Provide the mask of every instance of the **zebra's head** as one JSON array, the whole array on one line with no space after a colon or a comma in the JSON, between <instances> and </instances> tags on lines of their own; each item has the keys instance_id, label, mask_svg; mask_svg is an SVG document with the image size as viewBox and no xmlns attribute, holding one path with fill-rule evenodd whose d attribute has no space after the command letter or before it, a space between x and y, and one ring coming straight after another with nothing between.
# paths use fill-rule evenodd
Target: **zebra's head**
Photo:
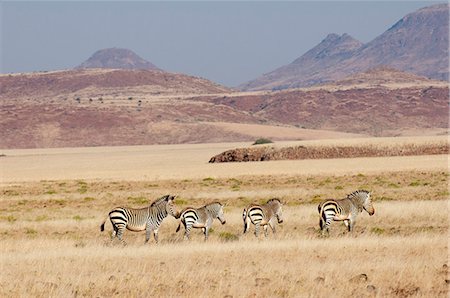
<instances>
[{"instance_id":1,"label":"zebra's head","mask_svg":"<svg viewBox=\"0 0 450 298\"><path fill-rule=\"evenodd\" d=\"M282 223L283 222L282 205L281 201L279 199L275 198L268 200L267 204L271 206L274 213L277 219L278 223Z\"/></svg>"},{"instance_id":2,"label":"zebra's head","mask_svg":"<svg viewBox=\"0 0 450 298\"><path fill-rule=\"evenodd\" d=\"M373 214L374 216L375 210L372 203L371 197L371 193L367 191L362 191L366 193L366 198L363 204L364 211L365 209L371 217Z\"/></svg>"},{"instance_id":3,"label":"zebra's head","mask_svg":"<svg viewBox=\"0 0 450 298\"><path fill-rule=\"evenodd\" d=\"M175 200L175 196L169 195L168 196L166 200L167 200L166 209L167 213L173 216L173 217L178 219L180 217L180 213L176 208L174 201Z\"/></svg>"},{"instance_id":4,"label":"zebra's head","mask_svg":"<svg viewBox=\"0 0 450 298\"><path fill-rule=\"evenodd\" d=\"M165 209L167 213L171 215L176 218L179 218L179 213L176 209L176 207L174 203L175 196L171 195L166 195L154 201L150 206L153 207L157 207L161 209Z\"/></svg>"},{"instance_id":5,"label":"zebra's head","mask_svg":"<svg viewBox=\"0 0 450 298\"><path fill-rule=\"evenodd\" d=\"M222 225L226 223L226 221L224 215L223 205L221 203L217 202L214 203L210 204L209 205L207 209L211 210L210 211L212 216L216 217L221 223Z\"/></svg>"},{"instance_id":6,"label":"zebra's head","mask_svg":"<svg viewBox=\"0 0 450 298\"><path fill-rule=\"evenodd\" d=\"M362 210L363 208L371 217L375 212L375 210L373 206L371 198L371 194L369 191L363 190L359 190L352 193L348 196L350 199L355 198L359 201L362 206Z\"/></svg>"},{"instance_id":7,"label":"zebra's head","mask_svg":"<svg viewBox=\"0 0 450 298\"><path fill-rule=\"evenodd\" d=\"M226 223L226 221L224 215L223 205L220 204L220 207L217 218L218 218L218 219L221 223L222 225Z\"/></svg>"}]
</instances>

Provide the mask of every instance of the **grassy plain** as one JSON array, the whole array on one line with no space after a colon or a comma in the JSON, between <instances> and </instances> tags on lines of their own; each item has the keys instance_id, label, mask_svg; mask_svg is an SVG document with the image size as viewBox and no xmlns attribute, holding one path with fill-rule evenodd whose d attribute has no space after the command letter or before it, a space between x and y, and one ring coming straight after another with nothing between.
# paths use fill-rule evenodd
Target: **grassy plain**
<instances>
[{"instance_id":1,"label":"grassy plain","mask_svg":"<svg viewBox=\"0 0 450 298\"><path fill-rule=\"evenodd\" d=\"M146 297L150 296L255 297L319 297L331 296L382 297L448 297L449 290L448 255L448 156L423 156L294 162L239 163L231 167L225 164L206 164L211 154L231 144L212 145L160 146L146 147L36 150L8 151L0 160L3 171L0 193L0 297L57 297L96 296ZM203 243L201 231L194 231L191 243L185 243L182 232L175 233L178 221L167 217L160 230L160 245L144 244L144 233L125 232L126 246L108 241L111 225L107 221L106 232L100 233L99 226L109 210L116 206L142 207L157 197L167 193L178 194L177 203L180 209L188 205L198 206L217 199L226 204L227 224L222 226L216 220L208 243ZM372 218L365 213L359 217L354 232L350 235L346 233L343 224L333 223L329 237L321 237L318 228L317 202L332 197L339 198L352 191L361 188L372 190L376 212ZM285 203L284 212L285 222L277 227L277 234L257 239L251 234L242 235L242 208L252 201L262 202L273 197L279 197ZM394 144L400 139L377 139L373 141ZM109 166L112 156L121 158ZM349 140L340 142L351 144L358 141ZM134 169L137 173L128 178ZM75 174L69 173L73 166Z\"/></svg>"}]
</instances>

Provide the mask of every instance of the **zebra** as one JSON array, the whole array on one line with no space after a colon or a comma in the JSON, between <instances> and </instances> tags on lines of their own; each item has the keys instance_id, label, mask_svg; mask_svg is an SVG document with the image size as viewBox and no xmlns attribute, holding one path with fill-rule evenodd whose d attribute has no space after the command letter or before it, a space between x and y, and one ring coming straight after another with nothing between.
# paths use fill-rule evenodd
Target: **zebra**
<instances>
[{"instance_id":1,"label":"zebra","mask_svg":"<svg viewBox=\"0 0 450 298\"><path fill-rule=\"evenodd\" d=\"M176 232L180 231L181 223L183 223L185 230L184 238L190 240L190 232L191 228L201 228L204 234L204 240L206 241L208 238L209 231L212 225L214 219L216 218L220 221L222 225L226 223L224 216L223 205L218 202L214 202L204 206L200 208L196 209L192 207L187 207L181 211L179 216L181 221L177 227Z\"/></svg>"},{"instance_id":2,"label":"zebra","mask_svg":"<svg viewBox=\"0 0 450 298\"><path fill-rule=\"evenodd\" d=\"M320 217L320 228L323 234L324 229L329 234L329 227L332 221L343 221L350 233L353 229L357 215L364 210L371 216L376 212L372 204L370 192L365 190L357 190L347 195L346 198L338 200L331 199L321 202L318 206L318 210Z\"/></svg>"},{"instance_id":3,"label":"zebra","mask_svg":"<svg viewBox=\"0 0 450 298\"><path fill-rule=\"evenodd\" d=\"M258 237L259 231L260 226L263 226L265 238L268 236L268 226L270 226L274 234L276 232L275 225L275 217L280 225L283 221L282 210L282 204L280 200L275 198L268 200L264 205L252 204L247 208L243 210L244 234L248 231L251 223L255 225L255 236Z\"/></svg>"},{"instance_id":4,"label":"zebra","mask_svg":"<svg viewBox=\"0 0 450 298\"><path fill-rule=\"evenodd\" d=\"M104 231L105 221L109 218L113 227L113 231L111 235L111 241L115 237L124 242L122 236L125 229L136 232L146 230L145 244L149 241L151 233L152 231L157 244L158 242L158 230L164 218L169 214L178 219L178 213L173 202L175 197L171 195L166 195L156 200L147 207L139 209L117 207L110 211L108 215L100 226L100 231Z\"/></svg>"}]
</instances>

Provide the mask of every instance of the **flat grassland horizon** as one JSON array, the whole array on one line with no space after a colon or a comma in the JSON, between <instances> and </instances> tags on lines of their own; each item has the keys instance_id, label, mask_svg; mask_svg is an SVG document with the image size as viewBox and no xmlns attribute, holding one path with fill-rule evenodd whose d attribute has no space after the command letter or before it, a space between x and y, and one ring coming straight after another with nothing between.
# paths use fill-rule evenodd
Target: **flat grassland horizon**
<instances>
[{"instance_id":1,"label":"flat grassland horizon","mask_svg":"<svg viewBox=\"0 0 450 298\"><path fill-rule=\"evenodd\" d=\"M387 297L448 297L450 279L448 269L448 232L449 224L448 155L261 162L225 164L208 164L208 158L225 150L250 145L241 143L216 144L16 150L2 150L0 194L0 297L52 297L105 296L134 297L162 296L211 297L323 297L328 296ZM101 233L98 226L115 206L144 207L156 198L168 193L177 195L177 208L202 205L214 200L225 203L226 225L215 220L209 241L204 242L201 230L193 230L191 242L183 241L183 228L176 234L178 221L171 216L165 219L159 232L160 242L157 246L153 239L144 246L144 233L124 232L125 245L110 241L111 224L107 220L105 232ZM320 235L318 224L317 203L326 198L340 198L357 189L366 189L372 192L376 214L370 218L364 211L358 218L354 232L348 235L342 223L333 222L328 238ZM252 202L264 202L273 197L279 197L283 202L284 223L277 226L277 233L265 239L263 233L256 239L253 225L249 234L243 234L242 209ZM355 145L376 144L395 146L403 142L424 143L448 142L447 136L439 137L353 139L279 143L274 145L310 144L328 146L335 144Z\"/></svg>"}]
</instances>

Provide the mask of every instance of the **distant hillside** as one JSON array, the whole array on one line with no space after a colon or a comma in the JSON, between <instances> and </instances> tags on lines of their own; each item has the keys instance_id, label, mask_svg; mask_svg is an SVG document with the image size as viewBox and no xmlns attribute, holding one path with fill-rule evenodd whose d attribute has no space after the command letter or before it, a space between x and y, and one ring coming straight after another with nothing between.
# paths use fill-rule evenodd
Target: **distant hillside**
<instances>
[{"instance_id":1,"label":"distant hillside","mask_svg":"<svg viewBox=\"0 0 450 298\"><path fill-rule=\"evenodd\" d=\"M351 74L358 73L377 66L384 65L430 78L442 80L448 80L449 11L448 4L440 4L424 8L407 15L382 34L367 44L363 44L347 34L340 35L332 34L328 35L323 41L290 64L279 68L243 85L238 87L243 90L264 90L294 88L308 86L341 79Z\"/></svg>"},{"instance_id":2,"label":"distant hillside","mask_svg":"<svg viewBox=\"0 0 450 298\"><path fill-rule=\"evenodd\" d=\"M310 87L311 88L335 88L339 89L346 88L366 88L381 87L381 86L393 88L415 87L424 86L440 86L444 87L447 86L446 82L433 80L414 74L398 70L391 67L379 66L360 73L350 75L342 79L324 84Z\"/></svg>"},{"instance_id":3,"label":"distant hillside","mask_svg":"<svg viewBox=\"0 0 450 298\"><path fill-rule=\"evenodd\" d=\"M448 129L448 83L429 79L387 68L376 68L331 84L300 89L291 89L274 92L233 92L224 87L203 79L160 71L104 69L90 69L24 74L0 75L0 148L34 148L193 143L245 141L250 142L262 137L278 140L288 140L359 137L368 135L381 136L445 134Z\"/></svg>"},{"instance_id":4,"label":"distant hillside","mask_svg":"<svg viewBox=\"0 0 450 298\"><path fill-rule=\"evenodd\" d=\"M79 69L72 70L4 75L0 75L0 99L19 98L63 98L72 99L76 97L108 97L110 98L136 96L175 94L197 94L226 92L231 91L225 87L204 79L181 74L168 73L163 71L147 70L103 69Z\"/></svg>"},{"instance_id":5,"label":"distant hillside","mask_svg":"<svg viewBox=\"0 0 450 298\"><path fill-rule=\"evenodd\" d=\"M352 75L340 81L323 85L300 89L289 89L281 91L256 94L244 94L233 97L214 97L207 100L218 105L224 105L240 111L246 111L251 115L285 124L311 129L318 129L367 134L377 136L393 136L424 129L447 128L449 115L448 106L448 83L440 81L435 81L415 75L388 68L375 68L364 73Z\"/></svg>"},{"instance_id":6,"label":"distant hillside","mask_svg":"<svg viewBox=\"0 0 450 298\"><path fill-rule=\"evenodd\" d=\"M129 49L115 48L109 48L107 49L103 49L96 52L87 60L75 68L77 69L88 68L98 68L121 69L137 69L156 70L160 69L150 62L147 61L142 58Z\"/></svg>"}]
</instances>

